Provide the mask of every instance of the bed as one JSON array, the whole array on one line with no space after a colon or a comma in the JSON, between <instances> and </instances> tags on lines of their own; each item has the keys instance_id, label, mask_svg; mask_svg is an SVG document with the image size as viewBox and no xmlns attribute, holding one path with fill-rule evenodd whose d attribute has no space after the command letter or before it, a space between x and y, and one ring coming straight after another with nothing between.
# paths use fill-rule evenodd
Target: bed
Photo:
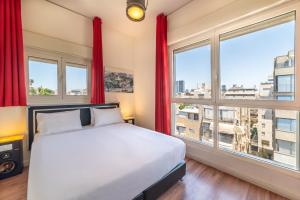
<instances>
[{"instance_id":1,"label":"bed","mask_svg":"<svg viewBox=\"0 0 300 200\"><path fill-rule=\"evenodd\" d=\"M126 123L121 123L98 127L93 127L89 126L91 122L90 108L104 109L120 106L117 104L104 104L102 105L77 105L55 106L41 106L29 107L28 111L29 131L29 146L31 149L31 155L28 184L28 200L69 200L73 199L86 200L124 200L155 199L185 175L186 166L184 161L185 153L185 145L181 140ZM49 135L35 134L36 130L36 114L40 112L58 112L75 109L80 109L81 123L86 127L80 130L70 131Z\"/></svg>"}]
</instances>

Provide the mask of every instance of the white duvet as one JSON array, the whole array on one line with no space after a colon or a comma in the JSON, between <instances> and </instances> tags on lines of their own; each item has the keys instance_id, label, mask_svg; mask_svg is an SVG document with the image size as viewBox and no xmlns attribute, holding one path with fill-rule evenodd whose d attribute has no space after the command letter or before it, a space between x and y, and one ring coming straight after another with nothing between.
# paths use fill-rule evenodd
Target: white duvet
<instances>
[{"instance_id":1,"label":"white duvet","mask_svg":"<svg viewBox=\"0 0 300 200\"><path fill-rule=\"evenodd\" d=\"M42 135L36 136L32 148L29 173L28 196L28 200L69 200L73 199L84 200L128 200L132 199L144 190L160 179L170 171L178 164L184 161L185 153L185 145L181 140L152 131L124 123L113 125L51 135Z\"/></svg>"}]
</instances>

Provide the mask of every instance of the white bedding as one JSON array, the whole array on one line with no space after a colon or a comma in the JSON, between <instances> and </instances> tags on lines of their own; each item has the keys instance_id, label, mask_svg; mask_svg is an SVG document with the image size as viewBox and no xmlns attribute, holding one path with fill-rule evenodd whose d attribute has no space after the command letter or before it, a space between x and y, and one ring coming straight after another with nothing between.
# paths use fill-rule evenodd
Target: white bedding
<instances>
[{"instance_id":1,"label":"white bedding","mask_svg":"<svg viewBox=\"0 0 300 200\"><path fill-rule=\"evenodd\" d=\"M51 135L42 135L36 136L32 148L29 173L28 194L28 200L68 200L72 199L81 200L128 200L132 199L144 190L160 179L170 171L178 164L184 161L185 153L185 145L181 140L152 131L138 127L125 123L111 125Z\"/></svg>"}]
</instances>

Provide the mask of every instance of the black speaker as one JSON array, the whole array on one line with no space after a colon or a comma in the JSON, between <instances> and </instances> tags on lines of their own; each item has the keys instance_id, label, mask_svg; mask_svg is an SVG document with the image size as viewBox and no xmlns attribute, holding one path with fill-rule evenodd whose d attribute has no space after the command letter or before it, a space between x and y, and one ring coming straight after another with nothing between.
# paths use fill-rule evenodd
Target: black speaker
<instances>
[{"instance_id":1,"label":"black speaker","mask_svg":"<svg viewBox=\"0 0 300 200\"><path fill-rule=\"evenodd\" d=\"M2 179L13 176L22 172L23 168L23 163L22 144L22 140L18 140L18 141L9 142L0 144L0 179Z\"/></svg>"}]
</instances>

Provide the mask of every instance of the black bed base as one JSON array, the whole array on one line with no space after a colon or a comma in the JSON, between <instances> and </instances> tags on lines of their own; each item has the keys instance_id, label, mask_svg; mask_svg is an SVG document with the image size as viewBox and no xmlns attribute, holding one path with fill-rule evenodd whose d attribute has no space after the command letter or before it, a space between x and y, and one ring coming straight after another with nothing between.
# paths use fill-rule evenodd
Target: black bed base
<instances>
[{"instance_id":1,"label":"black bed base","mask_svg":"<svg viewBox=\"0 0 300 200\"><path fill-rule=\"evenodd\" d=\"M134 200L153 200L157 199L160 195L167 191L167 190L181 179L182 179L186 172L186 163L184 162L179 164L171 171L161 179L145 190L133 199Z\"/></svg>"}]
</instances>

